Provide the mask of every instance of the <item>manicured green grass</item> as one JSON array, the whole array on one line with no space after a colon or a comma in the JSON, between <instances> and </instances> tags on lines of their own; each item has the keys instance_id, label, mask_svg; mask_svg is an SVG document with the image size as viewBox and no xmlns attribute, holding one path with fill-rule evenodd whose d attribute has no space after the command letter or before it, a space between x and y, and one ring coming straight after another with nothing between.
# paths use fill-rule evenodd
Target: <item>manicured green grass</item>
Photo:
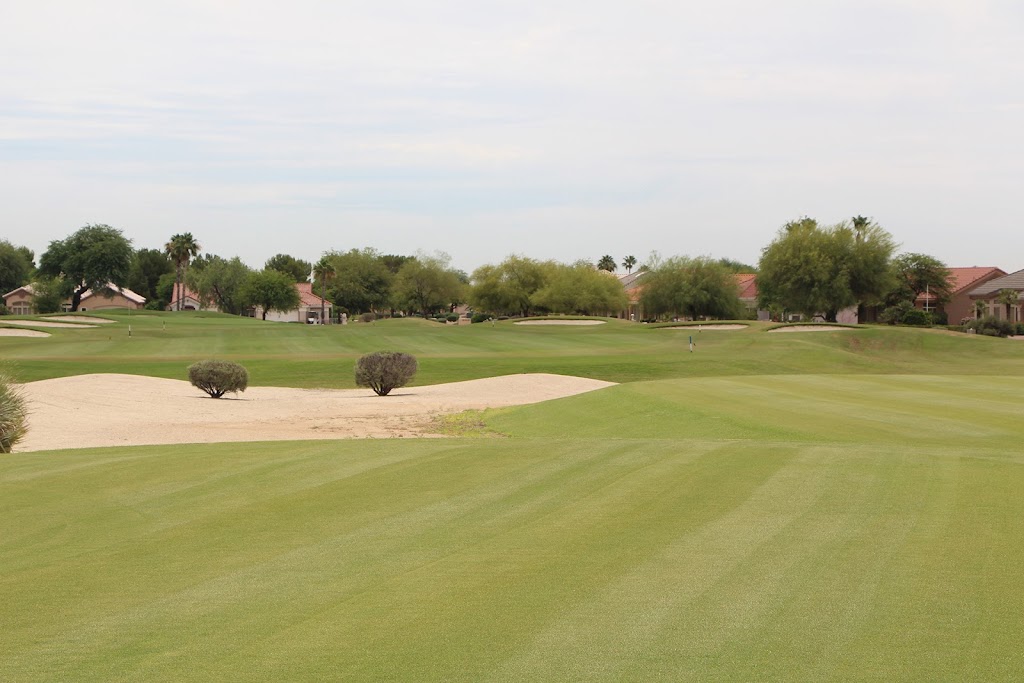
<instances>
[{"instance_id":1,"label":"manicured green grass","mask_svg":"<svg viewBox=\"0 0 1024 683\"><path fill-rule=\"evenodd\" d=\"M314 326L266 322L217 314L193 313L153 313L145 315L109 315L119 323L84 330L47 329L53 336L43 339L0 337L0 353L21 381L95 372L121 372L183 379L186 366L199 359L215 358L240 362L249 369L253 385L308 387L353 387L353 364L361 354L384 349L415 354L421 365L415 384L429 384L524 372L571 374L610 381L625 382L684 377L737 375L925 373L958 374L990 373L994 363L1006 374L1024 375L1024 343L936 331L881 327L822 333L766 334L771 325L752 322L746 330L714 331L669 330L615 320L596 326L517 326L511 323L448 326L416 319L338 326ZM688 337L695 336L696 353L688 353Z\"/></svg>"},{"instance_id":2,"label":"manicured green grass","mask_svg":"<svg viewBox=\"0 0 1024 683\"><path fill-rule=\"evenodd\" d=\"M34 377L112 371L182 377L185 364L203 356L240 360L265 384L350 386L352 360L365 351L389 348L413 352L421 359L420 383L535 370L637 381L563 400L449 418L444 427L457 438L173 446L11 454L0 460L0 681L394 680L593 681L648 680L1021 680L1024 672L1018 634L1023 631L1024 465L1020 380L1024 348L1016 342L886 327L834 333L766 334L763 326L699 334L697 353L686 352L688 332L617 323L591 327L440 326L415 320L326 328L190 315L134 318L129 341L125 321L97 330L58 330L48 340L0 338L0 354Z\"/></svg>"},{"instance_id":3,"label":"manicured green grass","mask_svg":"<svg viewBox=\"0 0 1024 683\"><path fill-rule=\"evenodd\" d=\"M1017 679L1024 673L1017 635L1024 626L1019 568L1024 560L1024 459L1019 450L1022 411L1012 380L1003 378L851 377L805 376L662 381L625 386L542 405L499 411L486 422L514 438L183 446L17 454L0 459L0 680L299 680L337 678L368 680L640 680Z\"/></svg>"}]
</instances>

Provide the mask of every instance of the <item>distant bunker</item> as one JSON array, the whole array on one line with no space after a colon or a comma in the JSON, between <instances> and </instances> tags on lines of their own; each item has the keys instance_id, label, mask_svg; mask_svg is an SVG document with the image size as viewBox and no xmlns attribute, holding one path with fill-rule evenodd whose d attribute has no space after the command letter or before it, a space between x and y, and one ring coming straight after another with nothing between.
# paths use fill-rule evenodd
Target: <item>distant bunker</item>
<instances>
[{"instance_id":1,"label":"distant bunker","mask_svg":"<svg viewBox=\"0 0 1024 683\"><path fill-rule=\"evenodd\" d=\"M600 325L606 322L602 320L570 320L545 319L541 320L532 320L520 321L513 323L516 325L550 325L573 326L577 326Z\"/></svg>"}]
</instances>

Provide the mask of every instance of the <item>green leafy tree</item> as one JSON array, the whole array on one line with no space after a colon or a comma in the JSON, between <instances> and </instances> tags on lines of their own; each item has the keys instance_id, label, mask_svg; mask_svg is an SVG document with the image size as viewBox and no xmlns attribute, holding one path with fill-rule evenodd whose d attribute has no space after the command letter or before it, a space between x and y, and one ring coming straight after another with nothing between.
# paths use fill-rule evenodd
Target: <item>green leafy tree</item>
<instances>
[{"instance_id":1,"label":"green leafy tree","mask_svg":"<svg viewBox=\"0 0 1024 683\"><path fill-rule=\"evenodd\" d=\"M246 284L253 271L237 257L228 260L216 255L211 255L202 260L201 268L198 263L190 272L188 278L189 286L206 306L215 306L222 312L238 315L248 307L244 293Z\"/></svg>"},{"instance_id":2,"label":"green leafy tree","mask_svg":"<svg viewBox=\"0 0 1024 683\"><path fill-rule=\"evenodd\" d=\"M46 276L38 276L33 283L32 305L36 312L42 314L60 312L62 304L67 295L65 284L62 279Z\"/></svg>"},{"instance_id":3,"label":"green leafy tree","mask_svg":"<svg viewBox=\"0 0 1024 683\"><path fill-rule=\"evenodd\" d=\"M397 303L405 308L420 311L425 317L431 313L442 309L449 311L463 296L463 285L454 269L450 268L450 256L440 252L432 256L421 254L403 264L395 278L394 291Z\"/></svg>"},{"instance_id":4,"label":"green leafy tree","mask_svg":"<svg viewBox=\"0 0 1024 683\"><path fill-rule=\"evenodd\" d=\"M336 275L336 271L334 265L327 256L323 256L313 267L314 285L319 285L321 293L321 303L320 324L326 323L326 303L325 305L327 283L333 279Z\"/></svg>"},{"instance_id":5,"label":"green leafy tree","mask_svg":"<svg viewBox=\"0 0 1024 683\"><path fill-rule=\"evenodd\" d=\"M159 300L157 288L161 276L174 272L175 267L166 254L159 250L145 248L134 251L129 271L126 286L130 289L143 296L149 301ZM169 299L161 302L161 309L169 303Z\"/></svg>"},{"instance_id":6,"label":"green leafy tree","mask_svg":"<svg viewBox=\"0 0 1024 683\"><path fill-rule=\"evenodd\" d=\"M291 276L295 282L304 282L308 281L313 266L307 261L299 259L287 254L277 254L266 261L264 268L275 270L285 273Z\"/></svg>"},{"instance_id":7,"label":"green leafy tree","mask_svg":"<svg viewBox=\"0 0 1024 683\"><path fill-rule=\"evenodd\" d=\"M644 276L641 304L645 312L656 317L667 316L684 316L693 319L703 318L736 319L743 316L743 307L739 299L739 289L732 272L724 265L709 258L674 257L663 261L658 259L651 263L650 268Z\"/></svg>"},{"instance_id":8,"label":"green leafy tree","mask_svg":"<svg viewBox=\"0 0 1024 683\"><path fill-rule=\"evenodd\" d=\"M29 283L35 266L33 252L25 247L18 247L6 240L0 240L0 294L4 294L19 287Z\"/></svg>"},{"instance_id":9,"label":"green leafy tree","mask_svg":"<svg viewBox=\"0 0 1024 683\"><path fill-rule=\"evenodd\" d=\"M164 251L174 264L176 272L176 310L181 310L184 289L187 272L190 261L199 254L201 248L191 233L174 234L164 246Z\"/></svg>"},{"instance_id":10,"label":"green leafy tree","mask_svg":"<svg viewBox=\"0 0 1024 683\"><path fill-rule=\"evenodd\" d=\"M623 267L627 270L627 273L631 273L632 269L636 266L637 261L636 257L632 255L627 255L624 259L622 263Z\"/></svg>"},{"instance_id":11,"label":"green leafy tree","mask_svg":"<svg viewBox=\"0 0 1024 683\"><path fill-rule=\"evenodd\" d=\"M63 277L65 292L71 296L71 311L77 311L83 294L90 289L99 292L110 283L122 287L126 286L133 253L130 242L120 231L107 225L86 225L64 240L52 241L40 260L39 273L44 276Z\"/></svg>"},{"instance_id":12,"label":"green leafy tree","mask_svg":"<svg viewBox=\"0 0 1024 683\"><path fill-rule=\"evenodd\" d=\"M407 261L415 259L415 256L389 254L385 254L378 257L392 274L397 274L401 268Z\"/></svg>"},{"instance_id":13,"label":"green leafy tree","mask_svg":"<svg viewBox=\"0 0 1024 683\"><path fill-rule=\"evenodd\" d=\"M293 280L290 276L279 271L266 269L259 272L252 273L247 279L241 290L241 300L248 306L254 306L262 309L262 319L265 320L268 312L273 311L285 312L297 309L301 302L300 296Z\"/></svg>"},{"instance_id":14,"label":"green leafy tree","mask_svg":"<svg viewBox=\"0 0 1024 683\"><path fill-rule=\"evenodd\" d=\"M892 266L894 286L886 298L890 306L902 301L914 302L922 293L928 292L939 305L948 302L951 297L950 271L945 264L933 257L918 253L904 253L893 259Z\"/></svg>"},{"instance_id":15,"label":"green leafy tree","mask_svg":"<svg viewBox=\"0 0 1024 683\"><path fill-rule=\"evenodd\" d=\"M764 248L759 264L757 281L761 308L774 308L800 312L810 317L823 313L827 321L835 322L839 311L855 304L870 304L879 302L892 287L890 259L895 246L890 235L878 226L863 223L856 229L844 223L822 229L814 219L804 218L784 225L774 241Z\"/></svg>"},{"instance_id":16,"label":"green leafy tree","mask_svg":"<svg viewBox=\"0 0 1024 683\"><path fill-rule=\"evenodd\" d=\"M622 311L628 304L628 297L619 280L603 270L595 270L591 264L586 262L580 262L572 265L556 264L552 265L546 285L533 294L532 301L535 307L554 313L589 315L605 315Z\"/></svg>"},{"instance_id":17,"label":"green leafy tree","mask_svg":"<svg viewBox=\"0 0 1024 683\"><path fill-rule=\"evenodd\" d=\"M725 258L721 258L716 261L730 272L735 273L757 273L757 267L736 260Z\"/></svg>"},{"instance_id":18,"label":"green leafy tree","mask_svg":"<svg viewBox=\"0 0 1024 683\"><path fill-rule=\"evenodd\" d=\"M468 293L469 301L476 309L502 315L529 315L533 307L532 298L535 293L546 285L550 269L546 264L523 256L511 255L499 264L482 266L474 271L471 277L472 285Z\"/></svg>"},{"instance_id":19,"label":"green leafy tree","mask_svg":"<svg viewBox=\"0 0 1024 683\"><path fill-rule=\"evenodd\" d=\"M331 265L335 274L327 287L328 297L338 310L342 310L352 314L366 312L373 312L385 309L391 300L392 286L395 277L381 255L371 247L364 249L355 249L345 252L327 252L323 258Z\"/></svg>"},{"instance_id":20,"label":"green leafy tree","mask_svg":"<svg viewBox=\"0 0 1024 683\"><path fill-rule=\"evenodd\" d=\"M597 269L610 272L614 272L616 268L616 260L610 255L604 255L599 260L597 264Z\"/></svg>"}]
</instances>

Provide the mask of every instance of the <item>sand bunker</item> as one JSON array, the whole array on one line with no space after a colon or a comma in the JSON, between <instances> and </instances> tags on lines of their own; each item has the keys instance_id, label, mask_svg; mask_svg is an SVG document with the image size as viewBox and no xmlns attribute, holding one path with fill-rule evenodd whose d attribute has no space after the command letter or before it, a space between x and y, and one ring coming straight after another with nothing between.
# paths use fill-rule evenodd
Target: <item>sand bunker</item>
<instances>
[{"instance_id":1,"label":"sand bunker","mask_svg":"<svg viewBox=\"0 0 1024 683\"><path fill-rule=\"evenodd\" d=\"M698 331L721 330L736 330L745 329L749 327L748 325L740 324L706 324L704 325L691 325L668 327L661 329Z\"/></svg>"},{"instance_id":2,"label":"sand bunker","mask_svg":"<svg viewBox=\"0 0 1024 683\"><path fill-rule=\"evenodd\" d=\"M45 319L48 320L70 322L95 323L104 324L113 323L117 321L89 316L49 316Z\"/></svg>"},{"instance_id":3,"label":"sand bunker","mask_svg":"<svg viewBox=\"0 0 1024 683\"><path fill-rule=\"evenodd\" d=\"M95 329L96 326L84 324L74 324L62 322L53 322L29 320L5 320L4 324L32 327L57 328L80 329Z\"/></svg>"},{"instance_id":4,"label":"sand bunker","mask_svg":"<svg viewBox=\"0 0 1024 683\"><path fill-rule=\"evenodd\" d=\"M185 381L117 374L93 374L39 381L22 385L30 408L29 432L17 451L128 445L279 440L425 436L435 416L468 410L528 404L593 391L614 384L590 379L548 374L521 374L438 385L397 389L388 397L377 397L368 389L344 390L253 387L233 398L211 399Z\"/></svg>"},{"instance_id":5,"label":"sand bunker","mask_svg":"<svg viewBox=\"0 0 1024 683\"><path fill-rule=\"evenodd\" d=\"M844 331L852 331L854 328L838 326L822 325L793 325L791 326L776 328L767 331L770 333L781 332L821 332Z\"/></svg>"},{"instance_id":6,"label":"sand bunker","mask_svg":"<svg viewBox=\"0 0 1024 683\"><path fill-rule=\"evenodd\" d=\"M24 329L0 328L0 336L17 337L47 337L52 336L48 333L34 330Z\"/></svg>"},{"instance_id":7,"label":"sand bunker","mask_svg":"<svg viewBox=\"0 0 1024 683\"><path fill-rule=\"evenodd\" d=\"M528 320L513 323L516 325L568 325L572 326L587 325L596 325L605 324L605 321L599 320Z\"/></svg>"}]
</instances>

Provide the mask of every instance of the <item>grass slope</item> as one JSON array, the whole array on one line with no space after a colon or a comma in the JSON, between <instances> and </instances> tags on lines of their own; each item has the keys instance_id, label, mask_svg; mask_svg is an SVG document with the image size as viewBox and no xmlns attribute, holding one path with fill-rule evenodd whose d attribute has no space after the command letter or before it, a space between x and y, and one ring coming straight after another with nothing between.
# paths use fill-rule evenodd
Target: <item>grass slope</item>
<instances>
[{"instance_id":1,"label":"grass slope","mask_svg":"<svg viewBox=\"0 0 1024 683\"><path fill-rule=\"evenodd\" d=\"M1024 375L1024 343L936 331L876 327L851 331L812 333L765 334L770 325L753 323L745 330L693 332L698 352L688 353L690 331L670 330L612 320L603 325L578 327L518 326L511 323L447 326L421 320L388 320L371 325L321 326L275 323L208 313L154 313L128 316L123 313L105 316L120 322L91 329L47 329L53 336L43 339L0 337L0 351L20 381L96 372L119 372L183 379L187 365L199 359L216 358L241 362L250 370L252 385L308 387L352 387L354 361L362 354L383 349L414 353L421 362L416 384L429 384L527 372L550 372L620 382L703 376L827 373L970 374L999 372L1016 376Z\"/></svg>"},{"instance_id":2,"label":"grass slope","mask_svg":"<svg viewBox=\"0 0 1024 683\"><path fill-rule=\"evenodd\" d=\"M547 404L500 411L486 420L514 438L149 447L6 456L0 464L0 680L579 680L638 680L1019 679L1024 673L1017 635L1024 626L1019 568L1024 558L1024 457L1019 454L1021 406L1006 378L848 377L805 376L660 381L620 387ZM949 406L952 395L980 402L965 412Z\"/></svg>"}]
</instances>

